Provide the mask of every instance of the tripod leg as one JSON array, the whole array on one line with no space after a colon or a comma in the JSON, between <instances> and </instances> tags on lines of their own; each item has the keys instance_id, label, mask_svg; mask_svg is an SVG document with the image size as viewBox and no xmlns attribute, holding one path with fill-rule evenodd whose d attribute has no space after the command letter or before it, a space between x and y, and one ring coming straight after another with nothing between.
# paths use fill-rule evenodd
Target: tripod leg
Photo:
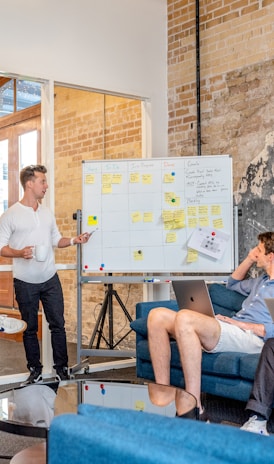
<instances>
[{"instance_id":1,"label":"tripod leg","mask_svg":"<svg viewBox=\"0 0 274 464\"><path fill-rule=\"evenodd\" d=\"M126 308L117 292L117 291L114 290L113 293L122 309L124 313L129 321L130 323L132 320L132 318Z\"/></svg>"},{"instance_id":2,"label":"tripod leg","mask_svg":"<svg viewBox=\"0 0 274 464\"><path fill-rule=\"evenodd\" d=\"M104 322L105 320L108 303L108 293L106 292L102 305L101 309L96 322L91 338L89 344L89 348L92 348L93 345L97 334L98 333L97 345L96 346L97 350L99 348L102 335L103 331ZM100 326L100 330L98 331L99 326Z\"/></svg>"}]
</instances>

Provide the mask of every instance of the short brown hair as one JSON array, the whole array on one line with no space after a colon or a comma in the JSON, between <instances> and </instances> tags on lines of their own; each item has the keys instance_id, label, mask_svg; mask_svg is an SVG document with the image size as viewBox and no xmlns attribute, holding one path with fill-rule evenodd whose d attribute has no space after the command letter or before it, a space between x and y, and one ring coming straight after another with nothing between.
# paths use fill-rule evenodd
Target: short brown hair
<instances>
[{"instance_id":1,"label":"short brown hair","mask_svg":"<svg viewBox=\"0 0 274 464\"><path fill-rule=\"evenodd\" d=\"M47 173L47 170L45 166L41 165L30 165L23 168L20 173L20 181L23 188L25 191L26 182L30 180L35 176L35 172L46 173Z\"/></svg>"},{"instance_id":2,"label":"short brown hair","mask_svg":"<svg viewBox=\"0 0 274 464\"><path fill-rule=\"evenodd\" d=\"M264 244L265 249L265 253L266 255L272 252L274 253L274 232L270 231L266 232L264 232L259 234L257 238L258 238L258 240Z\"/></svg>"}]
</instances>

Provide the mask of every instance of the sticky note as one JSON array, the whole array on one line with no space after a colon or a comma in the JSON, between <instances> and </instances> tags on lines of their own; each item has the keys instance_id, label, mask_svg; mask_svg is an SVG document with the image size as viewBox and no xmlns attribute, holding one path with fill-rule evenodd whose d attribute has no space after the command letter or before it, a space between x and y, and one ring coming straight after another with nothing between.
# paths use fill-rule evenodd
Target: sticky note
<instances>
[{"instance_id":1,"label":"sticky note","mask_svg":"<svg viewBox=\"0 0 274 464\"><path fill-rule=\"evenodd\" d=\"M142 215L141 213L137 211L138 212L135 212L131 213L131 219L133 223L139 222L142 221Z\"/></svg>"},{"instance_id":2,"label":"sticky note","mask_svg":"<svg viewBox=\"0 0 274 464\"><path fill-rule=\"evenodd\" d=\"M112 184L121 184L122 182L122 174L113 174L112 177Z\"/></svg>"},{"instance_id":3,"label":"sticky note","mask_svg":"<svg viewBox=\"0 0 274 464\"><path fill-rule=\"evenodd\" d=\"M189 218L188 221L188 227L191 228L196 228L198 223L198 222L197 218Z\"/></svg>"},{"instance_id":4,"label":"sticky note","mask_svg":"<svg viewBox=\"0 0 274 464\"><path fill-rule=\"evenodd\" d=\"M166 239L166 243L175 243L177 240L177 234L174 232L169 232L168 234L167 232Z\"/></svg>"},{"instance_id":5,"label":"sticky note","mask_svg":"<svg viewBox=\"0 0 274 464\"><path fill-rule=\"evenodd\" d=\"M174 182L175 177L172 174L168 173L169 174L165 174L164 177L164 183L170 183Z\"/></svg>"},{"instance_id":6,"label":"sticky note","mask_svg":"<svg viewBox=\"0 0 274 464\"><path fill-rule=\"evenodd\" d=\"M98 220L97 216L95 216L89 215L88 218L87 225L90 226L98 225Z\"/></svg>"},{"instance_id":7,"label":"sticky note","mask_svg":"<svg viewBox=\"0 0 274 464\"><path fill-rule=\"evenodd\" d=\"M189 263L196 262L198 259L198 251L195 250L191 248L188 248L187 259L187 263Z\"/></svg>"},{"instance_id":8,"label":"sticky note","mask_svg":"<svg viewBox=\"0 0 274 464\"><path fill-rule=\"evenodd\" d=\"M139 173L130 173L130 183L139 183L140 181L140 177Z\"/></svg>"},{"instance_id":9,"label":"sticky note","mask_svg":"<svg viewBox=\"0 0 274 464\"><path fill-rule=\"evenodd\" d=\"M199 226L204 227L208 227L209 225L209 219L206 215L205 217L200 217L199 220Z\"/></svg>"},{"instance_id":10,"label":"sticky note","mask_svg":"<svg viewBox=\"0 0 274 464\"><path fill-rule=\"evenodd\" d=\"M211 213L212 215L216 215L220 216L221 214L221 205L212 205L211 208Z\"/></svg>"},{"instance_id":11,"label":"sticky note","mask_svg":"<svg viewBox=\"0 0 274 464\"><path fill-rule=\"evenodd\" d=\"M188 216L196 216L197 214L197 207L195 206L188 206L187 211Z\"/></svg>"},{"instance_id":12,"label":"sticky note","mask_svg":"<svg viewBox=\"0 0 274 464\"><path fill-rule=\"evenodd\" d=\"M198 213L200 216L204 216L206 215L207 217L208 213L208 206L204 205L200 205L198 208Z\"/></svg>"},{"instance_id":13,"label":"sticky note","mask_svg":"<svg viewBox=\"0 0 274 464\"><path fill-rule=\"evenodd\" d=\"M215 229L220 229L224 227L222 218L218 218L220 219L214 219L213 221L213 225Z\"/></svg>"},{"instance_id":14,"label":"sticky note","mask_svg":"<svg viewBox=\"0 0 274 464\"><path fill-rule=\"evenodd\" d=\"M142 251L138 250L136 250L135 252L134 250L133 257L135 261L142 261L143 259L143 255Z\"/></svg>"},{"instance_id":15,"label":"sticky note","mask_svg":"<svg viewBox=\"0 0 274 464\"><path fill-rule=\"evenodd\" d=\"M95 175L93 174L87 174L85 177L85 184L94 184L95 180Z\"/></svg>"},{"instance_id":16,"label":"sticky note","mask_svg":"<svg viewBox=\"0 0 274 464\"><path fill-rule=\"evenodd\" d=\"M143 222L153 222L153 213L151 212L144 212L143 217Z\"/></svg>"},{"instance_id":17,"label":"sticky note","mask_svg":"<svg viewBox=\"0 0 274 464\"><path fill-rule=\"evenodd\" d=\"M103 183L102 186L102 193L104 194L108 194L112 193L112 184L110 183Z\"/></svg>"},{"instance_id":18,"label":"sticky note","mask_svg":"<svg viewBox=\"0 0 274 464\"><path fill-rule=\"evenodd\" d=\"M150 174L143 174L142 177L142 183L145 184L152 184L152 175Z\"/></svg>"}]
</instances>

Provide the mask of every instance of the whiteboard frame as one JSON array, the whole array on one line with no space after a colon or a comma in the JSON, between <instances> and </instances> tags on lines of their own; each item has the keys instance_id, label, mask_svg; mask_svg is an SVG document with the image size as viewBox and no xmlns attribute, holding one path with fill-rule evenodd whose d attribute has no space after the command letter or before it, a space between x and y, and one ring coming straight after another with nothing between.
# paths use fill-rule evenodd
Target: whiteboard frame
<instances>
[{"instance_id":1,"label":"whiteboard frame","mask_svg":"<svg viewBox=\"0 0 274 464\"><path fill-rule=\"evenodd\" d=\"M204 274L229 273L234 269L235 257L234 247L235 243L233 202L232 159L230 155L213 155L200 157L188 157L112 160L84 160L82 172L82 218L84 231L91 232L97 227L89 221L89 213L96 210L95 218L99 217L99 227L87 245L83 247L82 272L99 274L108 273L172 273ZM187 242L194 229L187 227L179 229L175 232L178 244L166 244L163 237L164 229L163 223L153 228L143 222L139 228L132 232L133 228L129 217L132 211L128 210L123 210L131 200L130 196L135 199L134 185L130 185L130 194L128 185L115 187L117 193L108 195L102 189L102 175L117 174L125 177L129 175L128 170L135 166L142 174L148 165L152 165L159 168L158 176L154 192L152 191L154 186L145 185L146 193L141 194L138 201L141 206L136 207L141 211L146 198L150 199L151 204L159 202L159 194L164 195L164 189L174 188L172 184L168 185L162 182L163 164L175 165L179 172L181 168L184 183L186 183L185 164L198 164L198 169L205 169L208 176L209 169L219 171L224 159L226 163L218 176L215 172L213 178L205 181L210 193L204 193L199 186L193 186L193 192L205 198L191 200L195 207L199 207L199 200L208 204L208 208L215 203L226 210L220 220L226 222L225 229L215 229L219 237L224 230L229 236L229 245L224 254L223 259L219 260L199 252L197 262L188 262L188 253ZM223 181L228 192L222 194L222 199L218 199L218 188L221 193L221 186L216 187L216 200L212 198L215 190L210 191L210 182L214 184L214 176L217 180L215 185ZM94 185L86 183L88 169L96 171ZM154 213L158 222L164 207L162 203ZM146 258L146 263L138 261L137 253L143 253ZM113 211L112 201L121 206L121 210ZM135 238L141 245L136 246L131 240L135 233ZM190 208L183 197L185 202L181 209ZM89 261L89 255L96 261L95 265ZM120 247L111 245L120 242L124 244ZM145 188L137 185L136 191ZM189 178L187 188L191 193ZM90 196L94 203L90 208ZM122 191L117 195L118 188ZM158 238L158 248L155 247ZM105 261L112 263L108 266ZM98 209L93 206L99 204ZM215 219L210 217L211 223ZM115 261L117 253L119 258ZM158 175L153 171L153 176ZM134 261L132 257L135 252Z\"/></svg>"}]
</instances>

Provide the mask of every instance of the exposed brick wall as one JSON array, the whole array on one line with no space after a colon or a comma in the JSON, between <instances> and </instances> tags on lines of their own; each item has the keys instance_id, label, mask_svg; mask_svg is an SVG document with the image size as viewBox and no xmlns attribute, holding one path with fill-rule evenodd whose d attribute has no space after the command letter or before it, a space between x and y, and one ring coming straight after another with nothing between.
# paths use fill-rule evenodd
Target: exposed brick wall
<instances>
[{"instance_id":1,"label":"exposed brick wall","mask_svg":"<svg viewBox=\"0 0 274 464\"><path fill-rule=\"evenodd\" d=\"M200 0L200 65L202 154L218 154L227 153L233 155L234 175L234 188L236 188L242 173L250 161L263 147L266 133L273 129L273 86L271 76L274 70L273 52L274 48L273 24L274 18L274 5L273 1L241 0L237 1L227 0L210 1ZM195 0L186 0L182 1L168 0L168 90L169 112L169 156L197 155L196 120L196 51Z\"/></svg>"},{"instance_id":2,"label":"exposed brick wall","mask_svg":"<svg viewBox=\"0 0 274 464\"><path fill-rule=\"evenodd\" d=\"M56 199L55 212L59 228L63 236L75 237L77 223L72 218L73 213L82 208L82 160L96 160L118 158L138 158L142 157L141 132L141 103L138 101L79 90L55 87L55 183ZM105 287L101 285L83 285L82 309L83 329L83 343L88 343L104 297ZM69 341L76 341L77 325L77 290L76 271L59 271L64 293L66 328ZM133 318L135 311L135 303L142 298L142 288L138 285L115 285L116 290ZM115 323L114 328L114 344L128 331L122 310L114 298ZM56 251L56 263L76 263L76 246ZM130 342L133 347L133 335L123 343L123 347ZM106 323L106 337L108 340L108 327Z\"/></svg>"}]
</instances>

